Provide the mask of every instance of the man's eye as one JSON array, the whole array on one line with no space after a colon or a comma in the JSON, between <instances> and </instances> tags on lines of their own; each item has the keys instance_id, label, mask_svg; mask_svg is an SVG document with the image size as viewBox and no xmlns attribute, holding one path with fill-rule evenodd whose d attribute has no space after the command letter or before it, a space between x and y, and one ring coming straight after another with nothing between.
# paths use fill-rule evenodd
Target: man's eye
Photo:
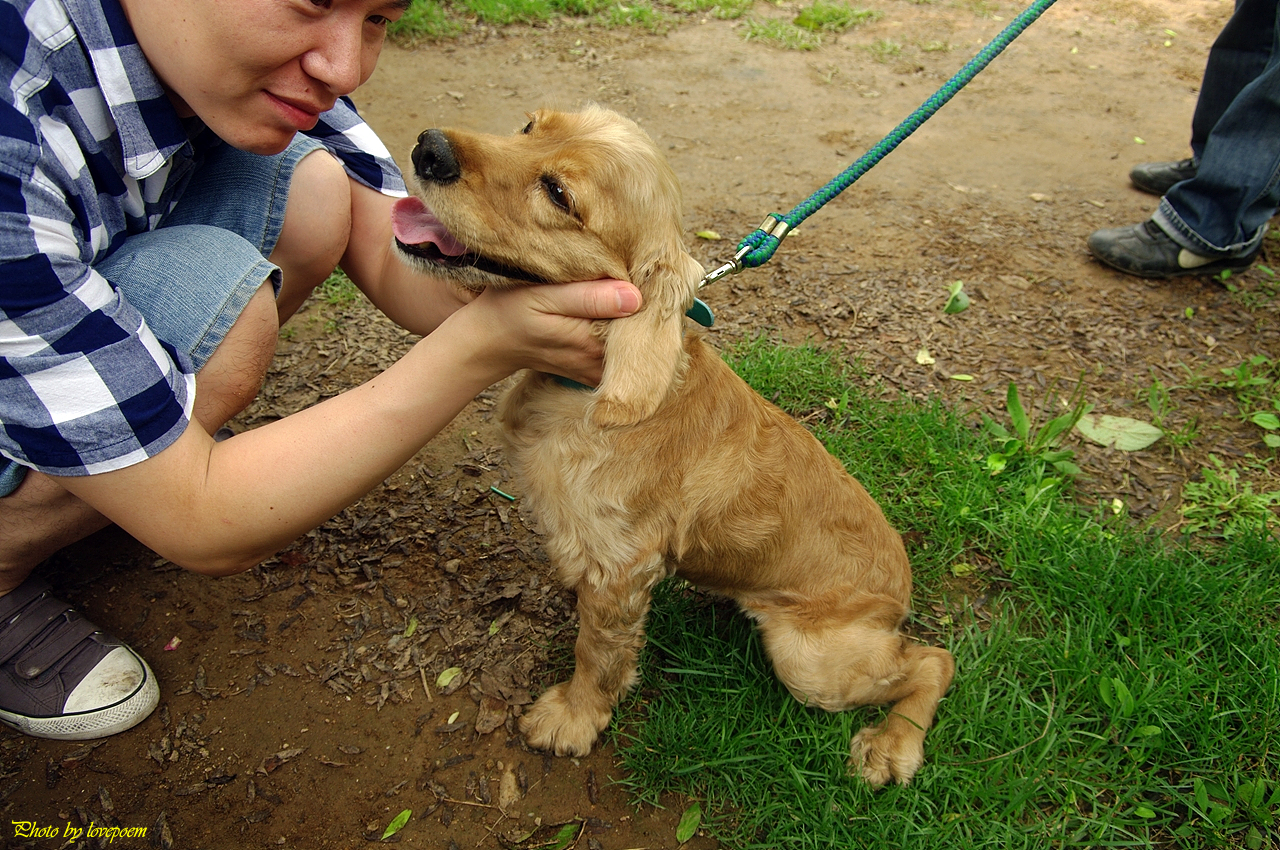
<instances>
[{"instance_id":1,"label":"man's eye","mask_svg":"<svg viewBox=\"0 0 1280 850\"><path fill-rule=\"evenodd\" d=\"M545 192L553 204L565 212L570 212L570 199L568 193L560 183L550 176L542 176L542 184Z\"/></svg>"}]
</instances>

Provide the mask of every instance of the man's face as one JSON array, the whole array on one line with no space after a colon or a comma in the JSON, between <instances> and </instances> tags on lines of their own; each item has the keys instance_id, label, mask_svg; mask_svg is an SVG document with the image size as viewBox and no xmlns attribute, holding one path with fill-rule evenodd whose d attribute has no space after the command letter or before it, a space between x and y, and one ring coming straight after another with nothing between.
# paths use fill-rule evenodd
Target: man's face
<instances>
[{"instance_id":1,"label":"man's face","mask_svg":"<svg viewBox=\"0 0 1280 850\"><path fill-rule=\"evenodd\" d=\"M298 131L310 129L339 96L348 94L371 76L390 21L399 18L410 0L121 0L143 52L182 116L199 116L217 135L239 149L266 154L281 152Z\"/></svg>"}]
</instances>

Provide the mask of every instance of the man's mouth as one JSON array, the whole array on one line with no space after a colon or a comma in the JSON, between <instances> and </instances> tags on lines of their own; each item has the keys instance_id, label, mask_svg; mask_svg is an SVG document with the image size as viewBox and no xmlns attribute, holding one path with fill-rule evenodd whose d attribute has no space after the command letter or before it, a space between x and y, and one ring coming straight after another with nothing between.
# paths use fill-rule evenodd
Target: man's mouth
<instances>
[{"instance_id":1,"label":"man's mouth","mask_svg":"<svg viewBox=\"0 0 1280 850\"><path fill-rule=\"evenodd\" d=\"M287 121L298 130L303 131L312 129L318 121L320 114L326 110L311 103L283 98L267 91L268 98L274 102L276 108Z\"/></svg>"},{"instance_id":2,"label":"man's mouth","mask_svg":"<svg viewBox=\"0 0 1280 850\"><path fill-rule=\"evenodd\" d=\"M398 247L405 253L435 265L451 268L471 268L501 277L533 283L547 283L545 279L528 271L493 260L473 251L451 234L437 216L417 197L411 196L394 202L391 215L392 227Z\"/></svg>"}]
</instances>

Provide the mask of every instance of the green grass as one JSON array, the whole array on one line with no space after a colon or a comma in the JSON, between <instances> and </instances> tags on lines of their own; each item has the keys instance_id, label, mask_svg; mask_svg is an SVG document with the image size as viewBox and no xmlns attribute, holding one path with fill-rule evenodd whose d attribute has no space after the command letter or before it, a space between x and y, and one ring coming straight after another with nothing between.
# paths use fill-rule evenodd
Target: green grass
<instances>
[{"instance_id":1,"label":"green grass","mask_svg":"<svg viewBox=\"0 0 1280 850\"><path fill-rule=\"evenodd\" d=\"M571 18L611 28L635 27L659 31L684 16L707 16L726 19L742 18L751 8L755 0L639 0L623 3L612 0L414 0L407 13L390 27L391 37L404 42L443 40L455 37L476 24L499 26L542 23L557 18ZM823 44L823 34L839 33L880 18L882 13L873 10L855 9L842 0L813 0L811 5L801 10L793 21L748 21L743 37L786 49L811 50Z\"/></svg>"},{"instance_id":2,"label":"green grass","mask_svg":"<svg viewBox=\"0 0 1280 850\"><path fill-rule=\"evenodd\" d=\"M1252 356L1232 368L1221 368L1222 380L1201 379L1202 383L1213 388L1231 392L1234 396L1243 420L1253 423L1264 430L1264 443L1271 448L1280 448L1280 362L1262 354Z\"/></svg>"},{"instance_id":3,"label":"green grass","mask_svg":"<svg viewBox=\"0 0 1280 850\"><path fill-rule=\"evenodd\" d=\"M670 0L669 5L679 12L687 14L708 14L714 17L725 19L737 19L746 13L753 4L754 0Z\"/></svg>"},{"instance_id":4,"label":"green grass","mask_svg":"<svg viewBox=\"0 0 1280 850\"><path fill-rule=\"evenodd\" d=\"M321 300L331 306L347 306L359 300L362 296L360 291L347 275L339 268L329 275L326 279L315 291Z\"/></svg>"},{"instance_id":5,"label":"green grass","mask_svg":"<svg viewBox=\"0 0 1280 850\"><path fill-rule=\"evenodd\" d=\"M762 20L747 19L744 33L744 40L761 42L785 50L805 51L814 50L822 45L823 37L820 32L804 29L788 21L774 19Z\"/></svg>"},{"instance_id":6,"label":"green grass","mask_svg":"<svg viewBox=\"0 0 1280 850\"><path fill-rule=\"evenodd\" d=\"M444 4L430 0L415 0L400 18L387 28L392 36L403 41L434 40L453 38L468 29L468 24L461 18L448 12Z\"/></svg>"},{"instance_id":7,"label":"green grass","mask_svg":"<svg viewBox=\"0 0 1280 850\"><path fill-rule=\"evenodd\" d=\"M697 15L732 19L740 17L750 8L752 0L640 0L622 3L611 0L414 0L405 15L388 29L392 37L402 42L438 41L454 38L477 24L500 26L541 23L557 18L570 18L610 28L636 27L649 30L659 30L671 24L681 15Z\"/></svg>"},{"instance_id":8,"label":"green grass","mask_svg":"<svg viewBox=\"0 0 1280 850\"><path fill-rule=\"evenodd\" d=\"M877 62L886 63L900 56L902 52L902 45L890 39L878 39L866 48L868 51Z\"/></svg>"},{"instance_id":9,"label":"green grass","mask_svg":"<svg viewBox=\"0 0 1280 850\"><path fill-rule=\"evenodd\" d=\"M613 731L633 794L648 801L674 790L703 802L705 824L730 847L794 848L1264 847L1276 846L1280 798L1280 546L1254 525L1221 543L1189 538L1172 542L1132 526L1125 516L1082 508L1066 491L1037 491L1034 460L1015 458L995 477L984 464L994 445L983 429L939 404L900 401L815 349L778 347L759 339L729 352L730 363L767 397L801 417L865 485L908 539L916 577L917 627L944 643L957 656L958 676L926 741L926 763L911 785L873 792L845 773L848 742L857 729L882 717L882 707L831 715L799 705L773 677L754 630L733 608L673 580L660 586L649 625L642 684L620 709Z\"/></svg>"},{"instance_id":10,"label":"green grass","mask_svg":"<svg viewBox=\"0 0 1280 850\"><path fill-rule=\"evenodd\" d=\"M1212 466L1202 468L1199 479L1184 484L1180 509L1183 519L1183 530L1188 533L1232 537L1242 533L1249 534L1260 526L1271 528L1280 527L1280 520L1275 513L1276 506L1280 506L1280 491L1255 492L1250 481L1241 481L1238 469L1226 466L1215 454L1209 457Z\"/></svg>"},{"instance_id":11,"label":"green grass","mask_svg":"<svg viewBox=\"0 0 1280 850\"><path fill-rule=\"evenodd\" d=\"M874 10L855 9L844 2L826 2L826 0L814 0L811 6L801 11L793 21L798 26L812 31L835 32L843 32L861 24L876 21L882 17L882 13Z\"/></svg>"}]
</instances>

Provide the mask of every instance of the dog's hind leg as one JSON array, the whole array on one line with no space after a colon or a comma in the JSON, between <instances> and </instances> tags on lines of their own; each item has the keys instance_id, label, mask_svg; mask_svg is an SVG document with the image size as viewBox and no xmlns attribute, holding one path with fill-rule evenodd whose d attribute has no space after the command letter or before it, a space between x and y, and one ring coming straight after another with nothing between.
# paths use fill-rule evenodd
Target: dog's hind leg
<instances>
[{"instance_id":1,"label":"dog's hind leg","mask_svg":"<svg viewBox=\"0 0 1280 850\"><path fill-rule=\"evenodd\" d=\"M954 660L950 653L941 648L909 644L900 637L903 644L898 657L898 669L891 677L870 683L870 703L893 702L889 712L881 725L864 727L851 740L849 764L873 786L881 786L893 780L906 785L923 763L923 743L926 731L932 723L940 700L948 688L954 675Z\"/></svg>"},{"instance_id":2,"label":"dog's hind leg","mask_svg":"<svg viewBox=\"0 0 1280 850\"><path fill-rule=\"evenodd\" d=\"M576 667L570 682L556 684L545 692L520 720L520 728L531 748L552 750L558 755L585 756L610 719L615 703L637 682L637 655L644 642L644 626L654 586L665 574L663 557L654 555L623 571L588 570L576 586L580 624L575 650Z\"/></svg>"},{"instance_id":3,"label":"dog's hind leg","mask_svg":"<svg viewBox=\"0 0 1280 850\"><path fill-rule=\"evenodd\" d=\"M892 781L907 785L923 762L923 743L926 730L931 726L939 702L954 676L954 660L947 650L912 644L896 628L904 610L900 604L886 600L884 604L868 606L857 619L840 621L806 618L776 611L758 616L765 644L779 677L798 700L834 712L861 705L893 703L883 723L860 730L851 741L849 764L876 788Z\"/></svg>"}]
</instances>

